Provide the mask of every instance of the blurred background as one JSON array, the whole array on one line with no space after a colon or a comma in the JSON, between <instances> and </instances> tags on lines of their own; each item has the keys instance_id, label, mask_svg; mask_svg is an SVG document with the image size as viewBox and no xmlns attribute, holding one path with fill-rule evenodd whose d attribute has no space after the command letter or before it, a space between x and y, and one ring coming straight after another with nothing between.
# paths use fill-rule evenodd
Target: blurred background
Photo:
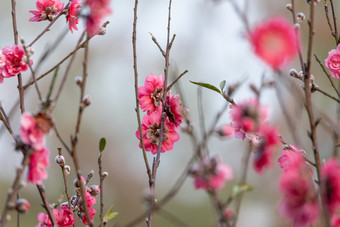
<instances>
[{"instance_id":1,"label":"blurred background","mask_svg":"<svg viewBox=\"0 0 340 227\"><path fill-rule=\"evenodd\" d=\"M135 107L134 82L132 50L132 29L134 0L115 0L111 2L113 13L106 19L110 21L105 35L96 37L90 41L89 77L86 91L93 99L91 106L87 108L83 116L78 148L83 176L92 170L96 172L89 185L99 183L97 161L99 139L105 137L107 141L107 146L103 154L103 167L109 174L104 183L105 211L112 205L119 214L108 226L124 226L146 211L144 197L148 189L148 180L142 155L135 133L137 126ZM177 35L170 56L170 74L178 75L186 69L190 72L180 80L186 106L197 134L199 134L199 122L197 104L197 86L190 83L189 80L206 82L217 86L224 79L228 85L242 81L242 86L235 95L236 103L254 95L249 90L249 83L259 85L262 75L269 79L274 78L271 69L255 56L245 36L244 26L228 1L196 0L173 1L172 12L171 33ZM278 182L281 171L276 161L281 153L278 146L273 168L259 175L249 168L248 183L256 189L245 195L240 214L239 227L257 227L290 226L277 212L277 207L281 199L278 188ZM166 41L168 1L145 0L140 2L138 10L137 45L139 81L140 86L144 83L145 77L151 73L158 75L163 74L164 60L158 49L151 39L150 32L154 35L164 49ZM195 191L193 184L193 179L189 177L174 198L164 206L164 210L156 215L155 226L182 226L169 216L174 215L189 226L215 226L214 211L207 194L203 191ZM185 133L180 133L181 138L175 145L174 149L161 155L161 162L158 170L156 188L157 198L161 199L170 190L184 170L194 151L189 138ZM80 92L74 81L75 77L82 74L82 52L80 50L73 65L67 83L52 117L65 141L69 141L70 136L74 131ZM77 30L72 34L67 30L66 21L62 17L52 27L33 47L35 52L32 59L37 61L45 48L57 39L63 38L60 44L41 67L38 74L42 74L52 67L74 48L84 26L81 20ZM235 180L228 183L220 193L221 198L227 198L240 175L241 159L247 149L247 142L232 138L226 139L215 136L209 143L209 148L212 155L218 155L222 161L232 166L235 173ZM13 140L5 130L0 136L0 209L2 210L7 191L11 184L22 156L14 150ZM250 1L241 0L236 3L243 9L247 3L248 11L247 15L251 26L269 16L279 14L291 20L291 13L284 7L289 1L254 0ZM55 202L60 198L64 190L60 168L54 161L58 147L62 147L52 131L47 139L47 146L51 152L50 163L48 170L49 178L44 183L50 203ZM28 22L33 15L28 10L36 10L35 1L17 0L17 15L19 36L29 43L47 26L47 22ZM306 135L307 128L305 111L299 112L303 103L297 102L293 92L285 90L283 95L287 111L297 119L296 132L302 139L301 147L306 151L312 160L311 145ZM327 26L322 4L317 5L314 52L323 60L335 46ZM265 90L260 101L270 107L270 122L277 126L287 143L293 144L293 139L276 98L275 90ZM21 216L21 226L34 226L38 223L37 214L44 211L40 204L40 199L37 189L29 184L19 192L21 197L28 198L31 204L29 213ZM0 11L0 48L13 44L10 0L2 0ZM205 120L207 127L211 125L217 113L225 105L225 101L213 92L203 89L203 104ZM0 84L0 100L5 110L9 111L18 99L17 79L13 77ZM332 151L332 139L327 126L319 127L318 134L322 159L329 157ZM313 101L319 109L324 110L331 119L335 119L336 107L333 102L317 93L313 93ZM26 94L26 110L34 113L40 110L36 93L32 87ZM319 87L332 93L326 78L321 72L317 63L313 61L313 74ZM19 135L20 111L18 106L10 121L15 131ZM71 165L71 174L67 177L71 185L76 175L70 156L65 154L67 164ZM42 91L46 94L52 73L38 83ZM302 43L303 51L306 45L304 33L309 29L305 20L301 25ZM300 0L296 8L308 16L307 4ZM229 122L228 110L223 115L218 126ZM12 220L6 226L16 226L15 213L12 211ZM281 74L285 79L289 80L289 68ZM23 81L30 81L29 72L23 74ZM59 71L58 83L65 69L64 64ZM300 71L297 61L290 66ZM143 221L135 226L146 226ZM295 81L297 87L301 85L300 81ZM153 155L148 154L150 163ZM98 211L98 201L95 207Z\"/></svg>"}]
</instances>

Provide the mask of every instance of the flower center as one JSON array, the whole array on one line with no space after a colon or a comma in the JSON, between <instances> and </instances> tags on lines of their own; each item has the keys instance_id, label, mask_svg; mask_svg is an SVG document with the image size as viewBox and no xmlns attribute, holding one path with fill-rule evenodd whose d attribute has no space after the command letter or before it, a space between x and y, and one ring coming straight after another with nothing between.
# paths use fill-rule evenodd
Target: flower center
<instances>
[{"instance_id":1,"label":"flower center","mask_svg":"<svg viewBox=\"0 0 340 227\"><path fill-rule=\"evenodd\" d=\"M161 101L163 96L163 88L161 87L157 87L153 93L151 95L151 99L152 97L155 106L157 107L161 105Z\"/></svg>"},{"instance_id":2,"label":"flower center","mask_svg":"<svg viewBox=\"0 0 340 227\"><path fill-rule=\"evenodd\" d=\"M146 129L147 134L146 136L147 138L151 138L151 143L153 144L157 144L159 143L160 127L160 123L153 123L151 126L150 124L147 130ZM164 125L163 134L163 141L165 141L169 139L169 137L166 133L168 132L168 129L166 125Z\"/></svg>"}]
</instances>

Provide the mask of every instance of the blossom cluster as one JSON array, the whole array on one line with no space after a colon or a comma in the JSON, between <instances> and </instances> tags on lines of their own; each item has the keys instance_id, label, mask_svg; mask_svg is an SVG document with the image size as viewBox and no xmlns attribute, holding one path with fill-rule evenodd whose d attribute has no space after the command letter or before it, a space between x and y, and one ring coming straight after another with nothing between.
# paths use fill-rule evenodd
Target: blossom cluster
<instances>
[{"instance_id":1,"label":"blossom cluster","mask_svg":"<svg viewBox=\"0 0 340 227\"><path fill-rule=\"evenodd\" d=\"M49 151L45 145L45 134L49 132L44 125L45 120L50 121L41 117L41 115L34 116L30 113L26 112L22 114L21 120L20 133L22 142L27 146L26 152L30 152L28 173L27 180L32 183L40 185L42 180L47 178L47 173L45 169L49 166Z\"/></svg>"},{"instance_id":2,"label":"blossom cluster","mask_svg":"<svg viewBox=\"0 0 340 227\"><path fill-rule=\"evenodd\" d=\"M153 74L146 76L145 85L138 88L138 95L141 109L146 112L142 121L142 135L146 151L151 151L152 154L157 154L157 149L160 138L161 121L162 117L163 106L164 104L165 116L161 148L161 152L169 151L173 149L174 143L179 140L178 130L183 118L182 112L185 111L178 95L171 95L170 90L167 94L165 100L162 99L165 91L164 86L164 80L162 75L158 76L158 77ZM139 140L140 138L140 132L137 128L136 135ZM141 148L141 143L139 145Z\"/></svg>"},{"instance_id":3,"label":"blossom cluster","mask_svg":"<svg viewBox=\"0 0 340 227\"><path fill-rule=\"evenodd\" d=\"M4 78L9 78L15 76L20 73L23 72L27 71L29 67L25 53L25 52L22 46L16 45L12 45L14 46L7 46L0 50L0 83L3 83ZM34 61L30 60L30 64L32 65ZM32 54L32 52L28 50L28 54Z\"/></svg>"},{"instance_id":4,"label":"blossom cluster","mask_svg":"<svg viewBox=\"0 0 340 227\"><path fill-rule=\"evenodd\" d=\"M275 146L279 143L279 139L278 130L268 122L266 121L268 113L267 108L259 103L258 99L254 98L245 101L238 104L233 104L230 111L231 125L223 127L222 134L229 135L233 132L235 137L243 139L248 138L251 142L254 148L254 154L253 165L256 172L260 173L266 168L270 167L272 164L272 159L274 154L274 150Z\"/></svg>"},{"instance_id":5,"label":"blossom cluster","mask_svg":"<svg viewBox=\"0 0 340 227\"><path fill-rule=\"evenodd\" d=\"M336 49L332 49L331 52L330 50L327 58L325 61L326 66L329 70L331 74L334 78L340 79L340 44L339 44Z\"/></svg>"}]
</instances>

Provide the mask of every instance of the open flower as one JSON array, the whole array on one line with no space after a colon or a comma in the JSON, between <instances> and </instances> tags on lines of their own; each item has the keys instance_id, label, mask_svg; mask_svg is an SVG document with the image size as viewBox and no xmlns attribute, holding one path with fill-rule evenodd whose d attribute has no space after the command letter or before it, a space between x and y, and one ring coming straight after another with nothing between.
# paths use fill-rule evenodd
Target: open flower
<instances>
[{"instance_id":1,"label":"open flower","mask_svg":"<svg viewBox=\"0 0 340 227\"><path fill-rule=\"evenodd\" d=\"M52 21L57 14L61 12L64 6L64 4L59 2L61 1L59 0L37 0L36 5L36 9L37 7L38 11L30 10L29 12L35 15L35 16L29 19L29 21L34 22L42 21L43 20L47 20Z\"/></svg>"},{"instance_id":2,"label":"open flower","mask_svg":"<svg viewBox=\"0 0 340 227\"><path fill-rule=\"evenodd\" d=\"M66 17L67 22L68 22L71 33L73 33L73 29L76 30L78 30L77 27L78 22L79 24L78 12L79 14L79 8L81 8L81 2L78 0L73 0L70 5Z\"/></svg>"},{"instance_id":3,"label":"open flower","mask_svg":"<svg viewBox=\"0 0 340 227\"><path fill-rule=\"evenodd\" d=\"M45 169L49 166L49 155L50 151L45 148L42 148L42 149L34 151L30 156L30 162L28 168L28 170L27 181L36 184L40 185L42 180L47 178L47 173Z\"/></svg>"},{"instance_id":4,"label":"open flower","mask_svg":"<svg viewBox=\"0 0 340 227\"><path fill-rule=\"evenodd\" d=\"M98 33L99 30L104 17L110 14L111 12L110 7L109 9L110 0L86 0L86 5L88 5L90 9L90 13L88 17L87 18L86 25L86 29L89 36L93 36Z\"/></svg>"},{"instance_id":5,"label":"open flower","mask_svg":"<svg viewBox=\"0 0 340 227\"><path fill-rule=\"evenodd\" d=\"M154 154L157 154L157 149L160 137L161 114L161 112L153 112L153 113L145 115L142 122L142 132L144 144L146 151L150 151ZM161 152L169 151L173 149L174 143L178 141L180 137L179 136L176 130L176 127L172 124L166 119L164 123L163 135L163 139L161 147ZM139 129L136 132L137 139L140 139L140 134ZM141 147L141 144L138 145Z\"/></svg>"},{"instance_id":6,"label":"open flower","mask_svg":"<svg viewBox=\"0 0 340 227\"><path fill-rule=\"evenodd\" d=\"M298 41L297 34L294 28L286 19L279 17L273 17L266 20L257 26L250 32L249 37L250 42L253 47L255 54L274 69L278 70L287 65L294 57L297 53L298 49Z\"/></svg>"},{"instance_id":7,"label":"open flower","mask_svg":"<svg viewBox=\"0 0 340 227\"><path fill-rule=\"evenodd\" d=\"M58 226L59 227L68 227L72 226L75 222L76 221L73 216L73 212L69 210L66 206L61 206L59 210L55 209L53 209L53 215ZM37 227L52 227L52 224L48 214L40 213L38 214L38 218L39 224L35 226Z\"/></svg>"},{"instance_id":8,"label":"open flower","mask_svg":"<svg viewBox=\"0 0 340 227\"><path fill-rule=\"evenodd\" d=\"M149 74L146 78L144 86L139 87L138 90L138 95L140 103L141 109L149 114L156 111L160 111L162 107L162 101L164 89L164 80L162 75L161 75L157 77L153 74Z\"/></svg>"},{"instance_id":9,"label":"open flower","mask_svg":"<svg viewBox=\"0 0 340 227\"><path fill-rule=\"evenodd\" d=\"M326 66L329 70L331 74L334 78L340 79L340 43L337 47L337 49L333 49L330 51L329 52L328 58L325 61Z\"/></svg>"},{"instance_id":10,"label":"open flower","mask_svg":"<svg viewBox=\"0 0 340 227\"><path fill-rule=\"evenodd\" d=\"M36 118L26 111L22 116L21 119L21 123L20 132L22 141L26 144L31 146L32 148L36 149L40 149L44 147L45 145L44 133L37 123Z\"/></svg>"},{"instance_id":11,"label":"open flower","mask_svg":"<svg viewBox=\"0 0 340 227\"><path fill-rule=\"evenodd\" d=\"M294 167L295 163L296 162L301 159L300 158L299 156L303 156L304 155L304 151L302 150L300 150L296 147L292 145L289 145L290 149L282 149L282 151L283 155L278 159L279 164L282 169L286 171L292 166Z\"/></svg>"}]
</instances>

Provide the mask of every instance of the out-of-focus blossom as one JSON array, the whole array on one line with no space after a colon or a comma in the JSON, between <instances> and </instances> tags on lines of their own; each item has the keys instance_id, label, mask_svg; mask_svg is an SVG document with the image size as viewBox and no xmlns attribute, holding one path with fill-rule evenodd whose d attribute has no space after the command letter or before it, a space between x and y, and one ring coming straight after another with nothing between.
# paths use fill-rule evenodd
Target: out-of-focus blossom
<instances>
[{"instance_id":1,"label":"out-of-focus blossom","mask_svg":"<svg viewBox=\"0 0 340 227\"><path fill-rule=\"evenodd\" d=\"M286 19L279 17L273 17L269 18L258 25L250 32L249 39L252 45L256 55L260 57L260 58L274 69L278 70L287 65L294 58L297 53L298 49L298 41L297 34L293 26Z\"/></svg>"},{"instance_id":2,"label":"out-of-focus blossom","mask_svg":"<svg viewBox=\"0 0 340 227\"><path fill-rule=\"evenodd\" d=\"M321 186L322 190L321 194L326 207L331 214L334 214L337 209L339 208L340 204L340 164L338 160L334 158L330 158L332 159L329 159L322 165L321 170Z\"/></svg>"},{"instance_id":3,"label":"out-of-focus blossom","mask_svg":"<svg viewBox=\"0 0 340 227\"><path fill-rule=\"evenodd\" d=\"M72 226L75 222L76 220L74 219L73 212L69 210L66 206L61 206L59 210L55 209L53 209L53 215L58 227L68 227ZM52 224L48 214L40 213L38 214L38 218L39 224L35 226L37 227L52 227Z\"/></svg>"},{"instance_id":4,"label":"out-of-focus blossom","mask_svg":"<svg viewBox=\"0 0 340 227\"><path fill-rule=\"evenodd\" d=\"M300 156L304 154L302 150L300 150L294 146L292 145L288 145L292 148L290 149L282 149L282 151L283 155L278 159L279 164L282 169L286 171L291 167L289 166L294 166L296 161L297 161L301 158L298 156Z\"/></svg>"},{"instance_id":5,"label":"out-of-focus blossom","mask_svg":"<svg viewBox=\"0 0 340 227\"><path fill-rule=\"evenodd\" d=\"M259 143L255 144L254 154L255 156L253 160L254 169L259 173L261 173L265 168L269 168L272 164L273 154L274 156L274 150L275 146L279 143L279 135L277 129L273 126L267 123L263 123L262 126L261 124L257 133L259 138Z\"/></svg>"},{"instance_id":6,"label":"out-of-focus blossom","mask_svg":"<svg viewBox=\"0 0 340 227\"><path fill-rule=\"evenodd\" d=\"M260 124L266 119L267 115L267 108L263 106L260 105L257 99L253 98L245 101L238 104L235 104L231 106L230 115L235 132L235 134L234 132L236 138L242 138L242 139L246 138L246 133L256 132Z\"/></svg>"},{"instance_id":7,"label":"out-of-focus blossom","mask_svg":"<svg viewBox=\"0 0 340 227\"><path fill-rule=\"evenodd\" d=\"M221 136L224 137L228 137L234 134L234 127L232 125L228 124L223 124L225 125L222 125L220 129L216 132Z\"/></svg>"},{"instance_id":8,"label":"out-of-focus blossom","mask_svg":"<svg viewBox=\"0 0 340 227\"><path fill-rule=\"evenodd\" d=\"M140 105L142 110L147 112L149 114L156 111L160 111L162 107L162 101L164 89L163 88L164 84L164 80L162 75L161 75L157 77L153 74L149 74L146 78L144 86L142 86L138 88L138 94Z\"/></svg>"},{"instance_id":9,"label":"out-of-focus blossom","mask_svg":"<svg viewBox=\"0 0 340 227\"><path fill-rule=\"evenodd\" d=\"M49 166L49 152L46 148L42 148L42 149L34 151L30 156L30 160L28 172L27 181L36 184L41 184L41 180L47 178L47 173L45 169Z\"/></svg>"},{"instance_id":10,"label":"out-of-focus blossom","mask_svg":"<svg viewBox=\"0 0 340 227\"><path fill-rule=\"evenodd\" d=\"M86 23L86 27L87 33L91 36L93 36L97 34L99 30L104 17L105 17L111 13L111 9L109 8L110 0L86 0L85 3L89 6L90 10L90 13L87 19Z\"/></svg>"},{"instance_id":11,"label":"out-of-focus blossom","mask_svg":"<svg viewBox=\"0 0 340 227\"><path fill-rule=\"evenodd\" d=\"M340 79L340 43L337 47L337 49L332 49L331 52L330 50L327 58L325 61L326 66L329 70L331 74L334 78Z\"/></svg>"},{"instance_id":12,"label":"out-of-focus blossom","mask_svg":"<svg viewBox=\"0 0 340 227\"><path fill-rule=\"evenodd\" d=\"M280 178L280 190L283 196L283 199L280 204L279 208L279 212L286 218L291 220L294 226L298 227L302 226L313 225L317 220L319 216L320 212L318 201L318 197L314 187L313 180L311 175L311 171L305 162L303 155L297 155L294 163L291 163L290 167L284 172L282 174Z\"/></svg>"},{"instance_id":13,"label":"out-of-focus blossom","mask_svg":"<svg viewBox=\"0 0 340 227\"><path fill-rule=\"evenodd\" d=\"M64 4L59 2L61 1L59 0L37 0L36 5L36 7L38 11L30 10L29 12L35 15L33 16L35 17L30 18L29 21L36 22L44 20L47 20L52 21L57 14L61 12L64 6Z\"/></svg>"},{"instance_id":14,"label":"out-of-focus blossom","mask_svg":"<svg viewBox=\"0 0 340 227\"><path fill-rule=\"evenodd\" d=\"M2 83L4 78L7 78L15 76L20 73L23 72L28 71L26 70L30 67L28 65L23 47L18 45L12 45L14 46L9 46L5 47L2 49L2 53L0 53L0 83ZM30 64L32 65L34 61L30 60Z\"/></svg>"},{"instance_id":15,"label":"out-of-focus blossom","mask_svg":"<svg viewBox=\"0 0 340 227\"><path fill-rule=\"evenodd\" d=\"M42 149L45 145L44 133L43 132L37 123L36 118L26 111L22 116L21 119L21 123L20 132L22 141L26 144L31 146L32 148L37 149Z\"/></svg>"},{"instance_id":16,"label":"out-of-focus blossom","mask_svg":"<svg viewBox=\"0 0 340 227\"><path fill-rule=\"evenodd\" d=\"M30 208L30 204L27 200L23 198L19 198L16 203L15 208L19 213L26 213Z\"/></svg>"},{"instance_id":17,"label":"out-of-focus blossom","mask_svg":"<svg viewBox=\"0 0 340 227\"><path fill-rule=\"evenodd\" d=\"M81 4L82 2L78 0L73 0L70 5L66 17L67 22L68 22L71 33L73 33L73 30L78 30L77 28L77 24L79 23L78 13L79 15L79 8L81 8Z\"/></svg>"},{"instance_id":18,"label":"out-of-focus blossom","mask_svg":"<svg viewBox=\"0 0 340 227\"><path fill-rule=\"evenodd\" d=\"M199 165L195 166L191 171L191 173L194 177L194 185L196 189L212 190L216 190L220 189L224 187L227 180L229 180L233 178L233 172L230 166L227 165L220 162L215 158L207 158L203 160L203 162Z\"/></svg>"},{"instance_id":19,"label":"out-of-focus blossom","mask_svg":"<svg viewBox=\"0 0 340 227\"><path fill-rule=\"evenodd\" d=\"M150 151L154 154L157 154L157 148L159 140L160 133L161 117L161 112L154 112L144 116L142 123L142 132L144 144L146 151ZM164 125L163 134L163 140L161 148L161 152L169 151L173 149L174 143L178 141L180 137L179 136L174 125L169 122L166 117ZM137 139L141 139L140 138L139 128L136 132ZM141 148L141 143L139 145Z\"/></svg>"},{"instance_id":20,"label":"out-of-focus blossom","mask_svg":"<svg viewBox=\"0 0 340 227\"><path fill-rule=\"evenodd\" d=\"M166 98L166 107L165 111L166 115L169 120L170 123L177 127L179 127L183 120L182 111L184 111L182 101L181 103L179 95L175 95L171 96L169 93L168 96Z\"/></svg>"},{"instance_id":21,"label":"out-of-focus blossom","mask_svg":"<svg viewBox=\"0 0 340 227\"><path fill-rule=\"evenodd\" d=\"M340 216L336 215L332 215L331 220L331 226L334 227L340 227Z\"/></svg>"},{"instance_id":22,"label":"out-of-focus blossom","mask_svg":"<svg viewBox=\"0 0 340 227\"><path fill-rule=\"evenodd\" d=\"M96 199L93 197L92 197L90 193L86 191L85 194L87 206L87 210L88 210L91 222L93 222L94 216L96 212L96 211L92 206L96 203ZM83 205L85 204L81 204L79 207L80 209L77 213L78 217L81 219L84 225L88 225L88 221L85 214L84 206Z\"/></svg>"}]
</instances>

